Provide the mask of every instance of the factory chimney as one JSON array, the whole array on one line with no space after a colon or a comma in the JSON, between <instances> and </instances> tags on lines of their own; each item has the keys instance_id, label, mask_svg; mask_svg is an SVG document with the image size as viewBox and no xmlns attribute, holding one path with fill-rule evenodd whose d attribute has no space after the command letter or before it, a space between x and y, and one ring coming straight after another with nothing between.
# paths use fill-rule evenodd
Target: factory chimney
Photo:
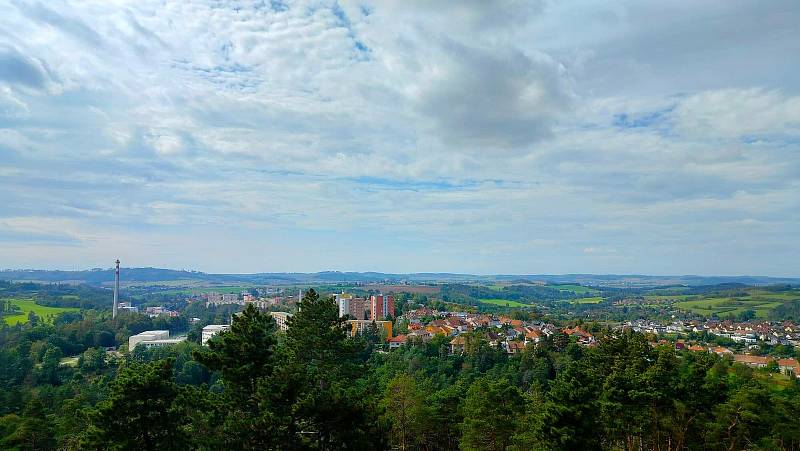
<instances>
[{"instance_id":1,"label":"factory chimney","mask_svg":"<svg viewBox=\"0 0 800 451\"><path fill-rule=\"evenodd\" d=\"M113 299L112 318L116 318L117 314L118 306L119 280L119 268L120 262L118 258L115 263L116 263L115 274L115 282Z\"/></svg>"}]
</instances>

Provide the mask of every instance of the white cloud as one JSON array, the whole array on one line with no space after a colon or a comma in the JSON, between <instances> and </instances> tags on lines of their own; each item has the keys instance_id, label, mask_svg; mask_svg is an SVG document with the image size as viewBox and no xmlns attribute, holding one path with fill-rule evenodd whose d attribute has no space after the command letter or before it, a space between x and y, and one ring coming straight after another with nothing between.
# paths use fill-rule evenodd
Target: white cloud
<instances>
[{"instance_id":1,"label":"white cloud","mask_svg":"<svg viewBox=\"0 0 800 451\"><path fill-rule=\"evenodd\" d=\"M18 266L51 249L51 265L100 265L111 248L143 263L231 271L342 269L510 272L749 272L785 274L798 245L800 84L784 75L798 70L787 31L800 12L791 2L766 9L743 3L695 5L631 2L568 4L549 2L462 2L449 6L428 2L290 2L285 9L259 3L184 1L14 3L0 4L0 60L9 62L0 73L0 216L67 225L59 236L59 225L27 235L15 228L0 245L0 266ZM744 240L751 244L741 259L718 259ZM739 46L731 46L717 34L736 29ZM134 244L114 247L116 234L126 234ZM275 254L246 257L254 249ZM238 258L208 261L211 254ZM786 237L784 248L775 245L776 236ZM760 258L759 242L770 258Z\"/></svg>"}]
</instances>

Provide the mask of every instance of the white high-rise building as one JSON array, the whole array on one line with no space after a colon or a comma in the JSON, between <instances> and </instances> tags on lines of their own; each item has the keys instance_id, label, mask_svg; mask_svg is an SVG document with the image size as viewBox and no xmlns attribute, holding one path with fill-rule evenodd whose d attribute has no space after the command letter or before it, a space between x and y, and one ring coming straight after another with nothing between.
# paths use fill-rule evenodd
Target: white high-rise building
<instances>
[{"instance_id":1,"label":"white high-rise building","mask_svg":"<svg viewBox=\"0 0 800 451\"><path fill-rule=\"evenodd\" d=\"M345 293L336 294L335 298L338 308L340 317L344 317L349 314L350 314L351 310L351 301L353 300L353 296Z\"/></svg>"}]
</instances>

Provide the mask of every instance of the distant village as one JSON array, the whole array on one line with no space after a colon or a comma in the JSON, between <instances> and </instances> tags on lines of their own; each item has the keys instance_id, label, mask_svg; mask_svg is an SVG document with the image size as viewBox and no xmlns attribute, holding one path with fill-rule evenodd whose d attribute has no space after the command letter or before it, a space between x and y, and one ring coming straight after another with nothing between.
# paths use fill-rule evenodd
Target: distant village
<instances>
[{"instance_id":1,"label":"distant village","mask_svg":"<svg viewBox=\"0 0 800 451\"><path fill-rule=\"evenodd\" d=\"M424 306L405 311L395 317L395 299L393 295L376 294L365 297L342 293L333 295L340 315L346 322L350 336L362 334L373 325L379 332L385 353L403 346L426 342L437 336L449 340L450 354L464 354L470 337L485 340L488 345L512 355L520 353L529 346L534 346L545 340L562 340L582 346L597 346L597 340L586 324L571 325L565 327L542 321L527 321L504 315L437 310ZM714 353L752 367L762 368L770 366L783 373L790 373L800 377L800 365L795 358L776 358L759 354L762 345L800 347L800 325L789 322L752 321L748 322L720 321L676 320L665 323L649 320L628 321L613 328L618 331L630 330L651 337L651 346L673 346L677 350ZM193 294L190 299L195 302L204 302L206 306L233 305L252 305L270 314L275 320L279 330L286 331L292 313L285 311L295 307L302 294L288 295L279 288L261 292L223 293L212 292ZM129 338L129 351L140 345L146 347L170 345L183 341L186 337L170 337L167 330L142 332ZM205 345L214 335L229 329L230 324L209 324L202 328L201 344ZM176 316L181 313L161 307L146 307L143 313L152 317L161 315ZM130 304L120 303L120 310L136 310Z\"/></svg>"}]
</instances>

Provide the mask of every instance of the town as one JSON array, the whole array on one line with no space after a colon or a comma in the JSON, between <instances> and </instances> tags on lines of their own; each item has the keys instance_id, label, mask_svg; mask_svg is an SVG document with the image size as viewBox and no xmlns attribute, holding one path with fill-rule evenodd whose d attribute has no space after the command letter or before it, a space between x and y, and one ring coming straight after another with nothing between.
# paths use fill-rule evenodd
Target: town
<instances>
[{"instance_id":1,"label":"town","mask_svg":"<svg viewBox=\"0 0 800 451\"><path fill-rule=\"evenodd\" d=\"M462 354L468 338L483 340L489 345L510 355L521 353L528 346L535 346L544 340L570 342L583 346L596 346L597 342L592 331L602 327L599 323L585 323L581 321L561 326L538 320L515 319L508 315L437 310L408 301L402 314L395 316L395 300L393 295L374 294L367 297L360 297L342 292L333 295L340 317L346 320L350 337L362 334L371 326L380 333L380 350L391 351L405 345L423 343L436 336L448 338L450 354ZM651 337L650 346L672 346L676 349L697 352L711 352L739 363L757 368L774 367L776 371L800 378L800 362L792 356L794 347L800 349L800 326L790 321L676 320L663 322L641 319L614 324L612 329L618 331L630 330ZM302 296L302 290L295 296L286 296L282 289L253 289L238 293L198 292L187 297L191 301L204 303L207 307L229 305L244 307L251 305L268 313L276 322L278 329L285 332L292 313L285 311L269 311L275 308L295 308ZM129 337L128 350L133 350L138 344L147 347L177 344L187 337L169 338L169 331L145 331ZM230 328L230 324L209 324L202 327L201 344L205 345L213 336ZM145 308L144 313L152 318L161 315L174 317L180 314L161 306ZM122 302L119 309L136 312L137 308ZM200 318L191 318L189 323L197 323Z\"/></svg>"}]
</instances>

